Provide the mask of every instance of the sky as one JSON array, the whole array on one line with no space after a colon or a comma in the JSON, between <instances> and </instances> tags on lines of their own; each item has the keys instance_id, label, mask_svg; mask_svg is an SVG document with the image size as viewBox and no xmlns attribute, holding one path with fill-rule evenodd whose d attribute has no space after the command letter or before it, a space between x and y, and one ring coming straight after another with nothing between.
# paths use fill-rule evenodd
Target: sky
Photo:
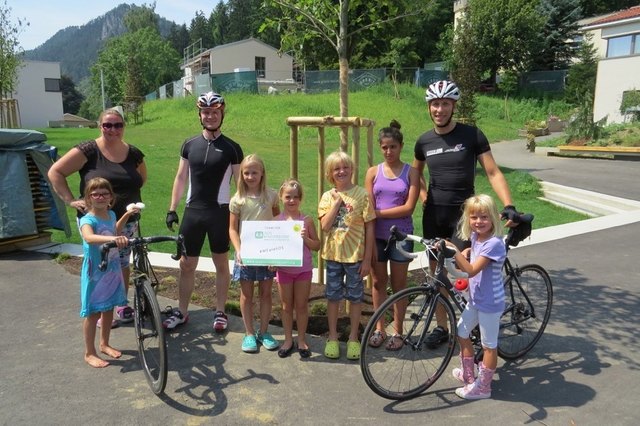
<instances>
[{"instance_id":1,"label":"sky","mask_svg":"<svg viewBox=\"0 0 640 426\"><path fill-rule=\"evenodd\" d=\"M140 5L144 4L151 5L153 0L140 1L130 0L115 1L110 0L8 0L7 4L11 9L11 20L13 24L17 24L18 18L26 20L31 25L24 27L19 37L20 46L25 50L30 50L39 46L45 42L58 31L69 26L81 26L115 8L121 3ZM203 11L207 18L220 0L156 0L156 6L155 10L157 14L180 25L185 24L189 26L197 11Z\"/></svg>"}]
</instances>

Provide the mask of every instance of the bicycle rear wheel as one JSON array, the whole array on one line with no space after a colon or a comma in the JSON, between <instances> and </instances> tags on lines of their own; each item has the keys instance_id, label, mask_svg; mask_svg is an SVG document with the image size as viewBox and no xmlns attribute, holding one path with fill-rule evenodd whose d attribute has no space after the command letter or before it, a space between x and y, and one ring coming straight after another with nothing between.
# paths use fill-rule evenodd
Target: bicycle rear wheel
<instances>
[{"instance_id":1,"label":"bicycle rear wheel","mask_svg":"<svg viewBox=\"0 0 640 426\"><path fill-rule=\"evenodd\" d=\"M375 393L387 399L400 400L414 397L425 391L442 375L452 356L455 345L455 315L450 303L436 291L434 296L432 288L420 286L402 290L389 298L379 307L369 321L362 338L360 363L363 376L366 383ZM435 314L436 307L441 307L446 316L446 321L450 332L448 340L435 348L428 348L424 341L431 331L437 326ZM387 340L378 348L371 347L368 343L376 328L376 323L383 318ZM387 345L395 334L402 337L402 346L396 350L387 349ZM394 312L397 316L394 322Z\"/></svg>"},{"instance_id":2,"label":"bicycle rear wheel","mask_svg":"<svg viewBox=\"0 0 640 426\"><path fill-rule=\"evenodd\" d=\"M515 359L524 355L533 348L542 335L550 318L553 294L551 280L548 274L541 266L532 264L513 269L516 274L507 276L505 287L507 305L504 313L501 318L498 342L498 355L505 359Z\"/></svg>"},{"instance_id":3,"label":"bicycle rear wheel","mask_svg":"<svg viewBox=\"0 0 640 426\"><path fill-rule=\"evenodd\" d=\"M162 393L166 386L168 363L165 337L162 325L161 313L153 287L147 278L139 278L143 281L136 285L134 303L135 332L138 344L138 358L147 380L153 392L157 395Z\"/></svg>"}]
</instances>

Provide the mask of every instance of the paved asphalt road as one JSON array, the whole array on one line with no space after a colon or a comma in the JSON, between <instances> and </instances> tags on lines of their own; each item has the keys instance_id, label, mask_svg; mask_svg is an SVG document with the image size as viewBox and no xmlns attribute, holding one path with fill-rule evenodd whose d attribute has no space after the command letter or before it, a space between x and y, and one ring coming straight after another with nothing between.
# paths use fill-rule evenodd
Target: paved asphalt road
<instances>
[{"instance_id":1,"label":"paved asphalt road","mask_svg":"<svg viewBox=\"0 0 640 426\"><path fill-rule=\"evenodd\" d=\"M125 326L112 331L112 344L125 354L106 369L96 370L84 365L81 323L78 317L78 278L68 274L43 253L19 252L0 255L0 298L4 303L0 315L0 425L69 424L279 424L328 425L415 424L468 425L489 424L602 425L634 425L638 423L637 385L640 372L638 312L640 305L638 246L640 222L512 250L511 257L518 263L538 263L548 269L555 285L554 305L550 323L542 339L526 358L511 362L500 361L492 400L467 402L454 396L455 380L445 375L426 394L406 402L392 402L378 397L365 386L357 364L344 360L330 361L320 355L324 342L319 338L312 339L313 356L304 362L296 355L283 360L267 350L251 355L240 352L241 319L231 317L230 332L221 337L210 332L211 313L203 309L195 309L182 333L169 336L170 370L166 395L159 399L151 393L136 360L136 350L132 327ZM582 163L559 163L555 162L531 166L530 170L554 177L584 173L583 188L593 190L600 181L604 192L638 200L638 184L620 193L630 178L624 174L638 174L638 165L624 162ZM496 151L497 162L514 167L515 157L504 163L499 147ZM571 177L548 181L571 186ZM281 330L272 327L275 335L281 337ZM161 305L176 302L161 299Z\"/></svg>"}]
</instances>

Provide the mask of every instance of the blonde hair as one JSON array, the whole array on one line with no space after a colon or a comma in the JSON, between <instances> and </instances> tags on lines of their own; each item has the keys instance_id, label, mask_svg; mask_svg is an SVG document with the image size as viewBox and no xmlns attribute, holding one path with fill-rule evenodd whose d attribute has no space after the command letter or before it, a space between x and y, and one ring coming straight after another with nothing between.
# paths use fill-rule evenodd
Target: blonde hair
<instances>
[{"instance_id":1,"label":"blonde hair","mask_svg":"<svg viewBox=\"0 0 640 426\"><path fill-rule=\"evenodd\" d=\"M463 205L463 213L458 225L458 229L457 236L462 239L467 240L470 238L472 232L470 224L470 216L474 213L482 213L488 215L492 224L492 236L501 237L503 233L500 220L500 214L494 201L489 195L483 194L477 194L467 199Z\"/></svg>"},{"instance_id":2,"label":"blonde hair","mask_svg":"<svg viewBox=\"0 0 640 426\"><path fill-rule=\"evenodd\" d=\"M297 190L297 194L300 200L302 200L303 196L303 188L300 182L297 180L293 178L289 178L284 181L280 188L278 193L278 197L281 199L283 194L286 189L291 188L295 189Z\"/></svg>"},{"instance_id":3,"label":"blonde hair","mask_svg":"<svg viewBox=\"0 0 640 426\"><path fill-rule=\"evenodd\" d=\"M266 179L266 172L263 160L256 154L250 154L244 158L240 164L240 174L237 186L236 197L242 200L246 197L248 190L248 186L244 180L243 171L248 167L255 164L259 166L262 172L262 175L259 187L260 195L260 200L263 204L268 202Z\"/></svg>"},{"instance_id":4,"label":"blonde hair","mask_svg":"<svg viewBox=\"0 0 640 426\"><path fill-rule=\"evenodd\" d=\"M108 190L111 195L111 199L109 205L110 208L115 202L116 197L111 186L110 182L106 179L100 177L96 177L89 180L85 186L83 197L86 205L89 209L93 206L92 201L90 194L96 190L100 189L104 189Z\"/></svg>"},{"instance_id":5,"label":"blonde hair","mask_svg":"<svg viewBox=\"0 0 640 426\"><path fill-rule=\"evenodd\" d=\"M332 175L334 170L338 165L342 164L349 167L352 171L352 175L354 172L354 163L350 156L346 153L342 151L335 151L328 155L325 161L325 177L332 185L336 185Z\"/></svg>"},{"instance_id":6,"label":"blonde hair","mask_svg":"<svg viewBox=\"0 0 640 426\"><path fill-rule=\"evenodd\" d=\"M101 112L98 118L98 123L100 126L103 122L104 118L105 117L109 115L116 115L122 119L123 124L125 120L123 116L119 110L115 108L110 108Z\"/></svg>"}]
</instances>

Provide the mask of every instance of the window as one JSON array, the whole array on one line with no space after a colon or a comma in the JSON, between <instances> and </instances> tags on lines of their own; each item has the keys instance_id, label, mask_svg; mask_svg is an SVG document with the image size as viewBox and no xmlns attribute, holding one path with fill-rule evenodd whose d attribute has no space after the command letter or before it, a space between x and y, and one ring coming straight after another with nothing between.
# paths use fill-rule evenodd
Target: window
<instances>
[{"instance_id":1,"label":"window","mask_svg":"<svg viewBox=\"0 0 640 426\"><path fill-rule=\"evenodd\" d=\"M258 78L265 78L266 74L266 58L264 57L257 57L256 55L255 60L255 68L256 74Z\"/></svg>"},{"instance_id":2,"label":"window","mask_svg":"<svg viewBox=\"0 0 640 426\"><path fill-rule=\"evenodd\" d=\"M61 92L60 83L60 79L45 78L44 80L45 90L47 92Z\"/></svg>"},{"instance_id":3,"label":"window","mask_svg":"<svg viewBox=\"0 0 640 426\"><path fill-rule=\"evenodd\" d=\"M640 44L640 34L636 34L632 35L628 35L619 37L610 38L608 41L607 52L607 57L614 57L627 56L640 53L640 46L637 45Z\"/></svg>"}]
</instances>

